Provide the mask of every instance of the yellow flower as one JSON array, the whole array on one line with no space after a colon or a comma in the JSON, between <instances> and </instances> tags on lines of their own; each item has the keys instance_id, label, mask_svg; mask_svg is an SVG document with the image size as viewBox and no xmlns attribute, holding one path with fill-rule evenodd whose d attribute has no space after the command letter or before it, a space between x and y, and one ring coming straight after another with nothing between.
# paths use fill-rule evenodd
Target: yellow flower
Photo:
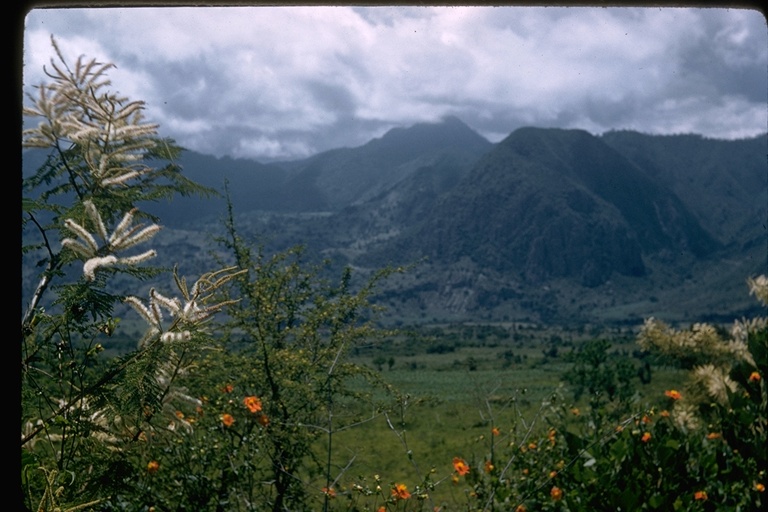
<instances>
[{"instance_id":1,"label":"yellow flower","mask_svg":"<svg viewBox=\"0 0 768 512\"><path fill-rule=\"evenodd\" d=\"M453 457L453 465L456 472L461 476L465 475L469 473L470 469L466 462L462 459L458 457Z\"/></svg>"},{"instance_id":2,"label":"yellow flower","mask_svg":"<svg viewBox=\"0 0 768 512\"><path fill-rule=\"evenodd\" d=\"M224 425L224 426L229 427L235 422L234 417L227 413L225 413L221 415L221 420Z\"/></svg>"},{"instance_id":3,"label":"yellow flower","mask_svg":"<svg viewBox=\"0 0 768 512\"><path fill-rule=\"evenodd\" d=\"M694 500L707 500L708 498L707 493L704 491L696 491L694 494Z\"/></svg>"},{"instance_id":4,"label":"yellow flower","mask_svg":"<svg viewBox=\"0 0 768 512\"><path fill-rule=\"evenodd\" d=\"M562 499L563 495L563 491L558 487L557 486L553 486L550 492L551 497L554 501L558 501Z\"/></svg>"},{"instance_id":5,"label":"yellow flower","mask_svg":"<svg viewBox=\"0 0 768 512\"><path fill-rule=\"evenodd\" d=\"M160 466L158 462L154 460L149 462L147 466L147 470L150 474L154 474L155 473L159 470Z\"/></svg>"},{"instance_id":6,"label":"yellow flower","mask_svg":"<svg viewBox=\"0 0 768 512\"><path fill-rule=\"evenodd\" d=\"M761 483L756 483L754 487L756 491L760 492L764 492L765 490L765 485Z\"/></svg>"},{"instance_id":7,"label":"yellow flower","mask_svg":"<svg viewBox=\"0 0 768 512\"><path fill-rule=\"evenodd\" d=\"M486 460L484 464L484 469L486 473L489 473L493 471L494 467L493 463L489 460Z\"/></svg>"},{"instance_id":8,"label":"yellow flower","mask_svg":"<svg viewBox=\"0 0 768 512\"><path fill-rule=\"evenodd\" d=\"M552 479L556 477L558 473L559 472L552 470L549 474L549 478Z\"/></svg>"},{"instance_id":9,"label":"yellow flower","mask_svg":"<svg viewBox=\"0 0 768 512\"><path fill-rule=\"evenodd\" d=\"M261 400L257 397L253 396L249 396L244 398L244 405L248 408L251 413L255 413L262 410L262 404Z\"/></svg>"},{"instance_id":10,"label":"yellow flower","mask_svg":"<svg viewBox=\"0 0 768 512\"><path fill-rule=\"evenodd\" d=\"M668 397L674 400L678 400L682 398L682 396L677 390L671 389L673 390L668 390L663 394Z\"/></svg>"},{"instance_id":11,"label":"yellow flower","mask_svg":"<svg viewBox=\"0 0 768 512\"><path fill-rule=\"evenodd\" d=\"M394 488L391 491L392 496L398 499L406 500L410 498L411 494L409 493L405 484L395 484Z\"/></svg>"}]
</instances>

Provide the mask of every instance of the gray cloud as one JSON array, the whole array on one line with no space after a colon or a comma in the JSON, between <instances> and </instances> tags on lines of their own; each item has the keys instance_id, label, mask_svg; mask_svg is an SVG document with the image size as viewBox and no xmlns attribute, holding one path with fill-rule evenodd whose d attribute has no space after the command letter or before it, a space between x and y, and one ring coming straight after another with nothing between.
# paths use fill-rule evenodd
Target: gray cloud
<instances>
[{"instance_id":1,"label":"gray cloud","mask_svg":"<svg viewBox=\"0 0 768 512\"><path fill-rule=\"evenodd\" d=\"M252 157L260 160L298 158L335 147L360 145L392 128L455 115L494 142L525 125L584 129L596 133L612 129L633 129L649 133L696 133L715 138L738 138L764 133L768 125L768 32L761 12L735 9L628 8L395 7L290 7L49 9L32 11L26 22L24 83L28 86L43 81L42 67L53 55L49 39L53 33L68 59L82 54L117 64L110 74L115 88L129 97L147 101L147 116L161 125L161 131L187 148L219 156Z\"/></svg>"}]
</instances>

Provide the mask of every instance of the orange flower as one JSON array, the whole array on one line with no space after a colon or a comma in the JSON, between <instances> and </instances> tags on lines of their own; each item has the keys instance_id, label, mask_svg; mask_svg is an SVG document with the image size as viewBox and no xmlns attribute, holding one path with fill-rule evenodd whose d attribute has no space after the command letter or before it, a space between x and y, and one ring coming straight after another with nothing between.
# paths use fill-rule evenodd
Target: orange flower
<instances>
[{"instance_id":1,"label":"orange flower","mask_svg":"<svg viewBox=\"0 0 768 512\"><path fill-rule=\"evenodd\" d=\"M175 415L178 419L184 419L184 413L181 411L176 410Z\"/></svg>"},{"instance_id":2,"label":"orange flower","mask_svg":"<svg viewBox=\"0 0 768 512\"><path fill-rule=\"evenodd\" d=\"M160 466L158 462L154 460L149 462L147 466L147 470L150 474L154 474L155 473L159 470Z\"/></svg>"},{"instance_id":3,"label":"orange flower","mask_svg":"<svg viewBox=\"0 0 768 512\"><path fill-rule=\"evenodd\" d=\"M574 416L579 416L580 414L580 410L577 408L573 408L572 407L571 412Z\"/></svg>"},{"instance_id":4,"label":"orange flower","mask_svg":"<svg viewBox=\"0 0 768 512\"><path fill-rule=\"evenodd\" d=\"M550 492L550 494L553 500L557 501L561 500L563 496L563 492L559 487L555 486L553 486Z\"/></svg>"},{"instance_id":5,"label":"orange flower","mask_svg":"<svg viewBox=\"0 0 768 512\"><path fill-rule=\"evenodd\" d=\"M469 473L470 469L465 460L458 457L453 457L453 465L456 472L460 475L465 475Z\"/></svg>"},{"instance_id":6,"label":"orange flower","mask_svg":"<svg viewBox=\"0 0 768 512\"><path fill-rule=\"evenodd\" d=\"M537 447L536 443L532 442L530 444L529 442L528 448L531 450L536 450L537 448Z\"/></svg>"},{"instance_id":7,"label":"orange flower","mask_svg":"<svg viewBox=\"0 0 768 512\"><path fill-rule=\"evenodd\" d=\"M710 433L708 433L706 437L708 440L712 440L717 439L721 437L721 435L720 433L712 432Z\"/></svg>"},{"instance_id":8,"label":"orange flower","mask_svg":"<svg viewBox=\"0 0 768 512\"><path fill-rule=\"evenodd\" d=\"M764 484L760 483L756 483L754 487L757 492L763 492L765 491L765 487Z\"/></svg>"},{"instance_id":9,"label":"orange flower","mask_svg":"<svg viewBox=\"0 0 768 512\"><path fill-rule=\"evenodd\" d=\"M322 490L323 493L327 495L328 495L329 498L335 498L336 494L335 490L332 488L323 487Z\"/></svg>"},{"instance_id":10,"label":"orange flower","mask_svg":"<svg viewBox=\"0 0 768 512\"><path fill-rule=\"evenodd\" d=\"M556 477L558 473L559 472L552 470L549 474L549 478L552 479Z\"/></svg>"},{"instance_id":11,"label":"orange flower","mask_svg":"<svg viewBox=\"0 0 768 512\"><path fill-rule=\"evenodd\" d=\"M377 512L386 512L386 510L385 506L380 506L377 510Z\"/></svg>"},{"instance_id":12,"label":"orange flower","mask_svg":"<svg viewBox=\"0 0 768 512\"><path fill-rule=\"evenodd\" d=\"M755 371L751 373L749 377L749 382L759 382L761 379L761 375L756 371Z\"/></svg>"},{"instance_id":13,"label":"orange flower","mask_svg":"<svg viewBox=\"0 0 768 512\"><path fill-rule=\"evenodd\" d=\"M269 419L267 415L262 414L258 417L257 421L260 422L258 423L264 427L268 426L269 424Z\"/></svg>"},{"instance_id":14,"label":"orange flower","mask_svg":"<svg viewBox=\"0 0 768 512\"><path fill-rule=\"evenodd\" d=\"M234 417L227 413L225 413L221 415L221 420L224 425L224 426L229 427L235 422Z\"/></svg>"},{"instance_id":15,"label":"orange flower","mask_svg":"<svg viewBox=\"0 0 768 512\"><path fill-rule=\"evenodd\" d=\"M500 431L497 427L493 427L492 429L492 433L495 437L496 436L500 435Z\"/></svg>"},{"instance_id":16,"label":"orange flower","mask_svg":"<svg viewBox=\"0 0 768 512\"><path fill-rule=\"evenodd\" d=\"M678 391L673 389L674 390L669 390L665 391L664 395L674 400L678 400L682 398L682 396Z\"/></svg>"},{"instance_id":17,"label":"orange flower","mask_svg":"<svg viewBox=\"0 0 768 512\"><path fill-rule=\"evenodd\" d=\"M527 507L526 509L525 505L521 504L516 507L515 512L527 512Z\"/></svg>"},{"instance_id":18,"label":"orange flower","mask_svg":"<svg viewBox=\"0 0 768 512\"><path fill-rule=\"evenodd\" d=\"M225 393L230 393L232 392L234 388L233 385L229 384L227 384L223 386L222 391Z\"/></svg>"},{"instance_id":19,"label":"orange flower","mask_svg":"<svg viewBox=\"0 0 768 512\"><path fill-rule=\"evenodd\" d=\"M642 435L641 440L643 443L647 443L650 440L652 436L651 436L650 432L646 432Z\"/></svg>"},{"instance_id":20,"label":"orange flower","mask_svg":"<svg viewBox=\"0 0 768 512\"><path fill-rule=\"evenodd\" d=\"M486 473L490 473L493 471L494 467L493 463L489 460L486 460L484 464L484 469Z\"/></svg>"},{"instance_id":21,"label":"orange flower","mask_svg":"<svg viewBox=\"0 0 768 512\"><path fill-rule=\"evenodd\" d=\"M548 440L553 447L556 443L556 430L552 427L548 432Z\"/></svg>"},{"instance_id":22,"label":"orange flower","mask_svg":"<svg viewBox=\"0 0 768 512\"><path fill-rule=\"evenodd\" d=\"M244 398L244 405L248 408L251 413L255 413L262 410L262 404L261 400L257 397L253 396L249 396Z\"/></svg>"},{"instance_id":23,"label":"orange flower","mask_svg":"<svg viewBox=\"0 0 768 512\"><path fill-rule=\"evenodd\" d=\"M391 491L392 496L398 499L406 500L410 498L411 494L409 493L405 484L395 484Z\"/></svg>"},{"instance_id":24,"label":"orange flower","mask_svg":"<svg viewBox=\"0 0 768 512\"><path fill-rule=\"evenodd\" d=\"M670 414L668 410L662 410L659 414L661 415L659 416L666 418L670 417Z\"/></svg>"},{"instance_id":25,"label":"orange flower","mask_svg":"<svg viewBox=\"0 0 768 512\"><path fill-rule=\"evenodd\" d=\"M647 424L652 422L651 418L647 415L645 415L641 418L641 422L644 424Z\"/></svg>"},{"instance_id":26,"label":"orange flower","mask_svg":"<svg viewBox=\"0 0 768 512\"><path fill-rule=\"evenodd\" d=\"M694 494L694 500L707 500L708 498L707 493L704 491L696 491Z\"/></svg>"}]
</instances>

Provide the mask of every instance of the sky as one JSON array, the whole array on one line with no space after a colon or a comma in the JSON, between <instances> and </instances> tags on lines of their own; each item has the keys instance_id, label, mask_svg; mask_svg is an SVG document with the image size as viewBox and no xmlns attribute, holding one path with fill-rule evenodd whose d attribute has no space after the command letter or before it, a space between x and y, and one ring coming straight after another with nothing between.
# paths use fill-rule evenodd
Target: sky
<instances>
[{"instance_id":1,"label":"sky","mask_svg":"<svg viewBox=\"0 0 768 512\"><path fill-rule=\"evenodd\" d=\"M146 120L160 124L160 135L173 138L184 148L219 157L250 158L261 161L299 159L334 148L360 146L392 129L454 116L494 143L522 126L584 129L596 135L612 130L633 130L650 134L694 133L719 140L751 137L768 132L768 30L763 13L748 9L652 7L502 7L456 6L432 7L399 5L362 7L340 6L135 7L32 9L24 20L23 85L25 93L47 79L42 70L55 56L50 37L54 37L69 63L81 55L117 65L109 73L114 90L133 100L146 101Z\"/></svg>"}]
</instances>

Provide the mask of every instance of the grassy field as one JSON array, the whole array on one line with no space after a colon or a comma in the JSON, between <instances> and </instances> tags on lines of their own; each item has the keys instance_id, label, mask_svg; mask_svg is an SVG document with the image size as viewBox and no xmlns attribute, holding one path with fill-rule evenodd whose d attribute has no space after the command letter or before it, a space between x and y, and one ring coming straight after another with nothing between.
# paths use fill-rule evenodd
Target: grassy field
<instances>
[{"instance_id":1,"label":"grassy field","mask_svg":"<svg viewBox=\"0 0 768 512\"><path fill-rule=\"evenodd\" d=\"M440 330L439 334L405 335L359 352L353 358L354 362L379 369L383 379L409 398L385 413L378 410L362 411L365 422L333 434L333 463L341 484L361 477L369 482L378 474L385 483L404 482L412 487L434 468L433 480L450 479L453 457L480 458L490 449L492 427L498 428L501 434L492 441L508 445L522 443L529 433L539 434L549 428L547 418L556 402L565 403L566 407L586 407L585 399L574 402L571 390L562 377L573 365L569 353L594 334L615 337L611 352L617 356L630 357L639 355L633 337L623 333L584 333L572 336L550 329L517 330L518 336L503 334L503 330L494 330L498 335L477 336L482 329L456 326ZM654 372L651 383L637 385L637 401L662 394L664 389L679 386L677 370L663 368ZM361 413L358 404L349 403L340 408L334 423L340 426L352 419L345 412ZM437 502L444 500L454 502L453 485L439 485L432 494Z\"/></svg>"}]
</instances>

